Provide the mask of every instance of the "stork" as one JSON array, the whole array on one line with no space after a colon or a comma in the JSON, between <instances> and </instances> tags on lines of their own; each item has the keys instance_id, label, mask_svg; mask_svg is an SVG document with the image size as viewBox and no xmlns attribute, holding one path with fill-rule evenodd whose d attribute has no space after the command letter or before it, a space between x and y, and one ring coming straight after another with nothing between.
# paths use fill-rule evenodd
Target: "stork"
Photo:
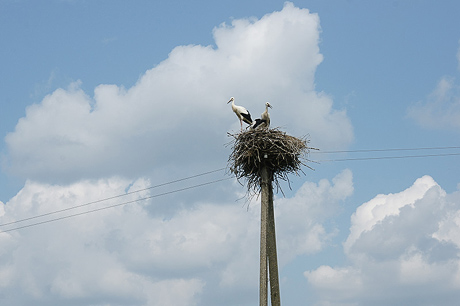
<instances>
[{"instance_id":1,"label":"stork","mask_svg":"<svg viewBox=\"0 0 460 306\"><path fill-rule=\"evenodd\" d=\"M251 129L255 129L262 125L266 123L266 120L257 118L257 119L254 120L251 126Z\"/></svg>"},{"instance_id":2,"label":"stork","mask_svg":"<svg viewBox=\"0 0 460 306\"><path fill-rule=\"evenodd\" d=\"M270 121L270 116L268 112L268 107L272 108L272 107L269 102L267 102L265 103L266 107L265 111L261 114L261 118L259 119L254 120L253 124L251 126L252 129L256 129L257 127L262 126L267 129L269 129Z\"/></svg>"},{"instance_id":3,"label":"stork","mask_svg":"<svg viewBox=\"0 0 460 306\"><path fill-rule=\"evenodd\" d=\"M234 97L230 97L232 98L227 102L227 104L231 102L232 103L231 105L232 109L240 121L241 129L242 132L242 123L243 121L248 124L253 124L251 116L248 110L242 106L238 106L234 104Z\"/></svg>"},{"instance_id":4,"label":"stork","mask_svg":"<svg viewBox=\"0 0 460 306\"><path fill-rule=\"evenodd\" d=\"M265 103L266 108L264 112L261 115L261 119L264 120L265 120L265 128L268 129L269 129L270 123L270 116L268 112L268 109L269 107L272 108L271 104L268 102Z\"/></svg>"}]
</instances>

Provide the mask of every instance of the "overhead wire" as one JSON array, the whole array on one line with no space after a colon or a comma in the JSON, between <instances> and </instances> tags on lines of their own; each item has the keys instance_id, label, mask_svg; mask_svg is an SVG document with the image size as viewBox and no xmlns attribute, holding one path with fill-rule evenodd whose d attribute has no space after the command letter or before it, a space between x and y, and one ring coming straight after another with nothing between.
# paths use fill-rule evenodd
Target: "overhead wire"
<instances>
[{"instance_id":1,"label":"overhead wire","mask_svg":"<svg viewBox=\"0 0 460 306\"><path fill-rule=\"evenodd\" d=\"M6 223L0 224L0 227L18 223L51 215L71 210L87 206L106 201L115 199L136 193L157 188L187 180L214 173L220 171L227 169L225 167L217 169L190 176L174 180L164 183L159 184L145 188L132 191L121 194L114 196L93 201L78 205L46 213L18 220L13 221Z\"/></svg>"},{"instance_id":2,"label":"overhead wire","mask_svg":"<svg viewBox=\"0 0 460 306\"><path fill-rule=\"evenodd\" d=\"M140 189L82 204L22 219L16 220L11 222L0 224L0 227L19 223L72 210L99 203L119 198L144 191L172 184L225 170L226 166L218 169L212 170L171 181ZM9 232L15 230L52 222L77 216L95 212L128 204L158 197L199 187L231 179L232 177L226 178L195 185L138 199L94 209L87 211L64 216L9 229L1 231L0 232ZM351 153L379 152L402 151L440 150L456 149L460 149L460 146L447 146L443 147L431 147L409 148L372 149L347 150L325 151L317 150L309 153L322 154ZM348 161L371 160L393 159L412 158L431 157L454 156L460 155L460 153L441 153L437 154L410 155L394 156L367 157L349 158L328 159L320 160L312 160L312 162L329 162Z\"/></svg>"},{"instance_id":3,"label":"overhead wire","mask_svg":"<svg viewBox=\"0 0 460 306\"><path fill-rule=\"evenodd\" d=\"M444 153L440 154L434 154L414 155L392 156L370 157L351 158L331 159L318 160L314 160L314 162L320 163L321 162L330 162L349 161L353 161L370 160L374 160L395 159L412 158L433 157L453 156L457 156L460 155L460 153Z\"/></svg>"},{"instance_id":4,"label":"overhead wire","mask_svg":"<svg viewBox=\"0 0 460 306\"><path fill-rule=\"evenodd\" d=\"M115 204L94 209L83 212L77 213L43 221L38 222L26 225L4 230L0 231L0 233L4 233L26 228L40 225L74 217L104 210L133 203L163 196L179 192L196 188L209 185L223 181L232 179L232 177L228 177L226 178L220 179L208 182L195 185L174 190L137 199Z\"/></svg>"},{"instance_id":5,"label":"overhead wire","mask_svg":"<svg viewBox=\"0 0 460 306\"><path fill-rule=\"evenodd\" d=\"M380 152L403 151L413 151L436 150L445 150L460 149L460 146L446 146L442 147L429 147L407 148L400 148L378 149L369 149L347 150L325 151L313 151L309 153L316 154L321 153L326 154L349 153L359 153ZM410 158L434 157L453 156L460 155L460 153L440 153L436 154L428 154L410 155L388 156L369 157L341 158L330 159L312 160L312 161L317 163L324 162L331 162L350 161L373 160L397 159Z\"/></svg>"},{"instance_id":6,"label":"overhead wire","mask_svg":"<svg viewBox=\"0 0 460 306\"><path fill-rule=\"evenodd\" d=\"M311 153L321 153L325 154L336 153L351 153L372 152L379 152L400 151L410 151L431 150L439 150L456 149L460 149L460 146L445 146L443 147L429 147L407 148L400 148L378 149L369 149L347 150L324 151L318 150L310 152Z\"/></svg>"}]
</instances>

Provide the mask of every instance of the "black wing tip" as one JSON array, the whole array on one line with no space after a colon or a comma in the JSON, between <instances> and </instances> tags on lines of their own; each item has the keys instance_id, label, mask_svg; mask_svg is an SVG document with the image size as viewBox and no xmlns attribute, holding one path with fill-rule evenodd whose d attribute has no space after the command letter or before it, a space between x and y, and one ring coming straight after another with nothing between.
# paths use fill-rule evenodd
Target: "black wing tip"
<instances>
[{"instance_id":1,"label":"black wing tip","mask_svg":"<svg viewBox=\"0 0 460 306\"><path fill-rule=\"evenodd\" d=\"M248 113L246 114L241 114L243 118L243 121L248 124L252 124L252 122L253 122L250 114L248 110Z\"/></svg>"},{"instance_id":2,"label":"black wing tip","mask_svg":"<svg viewBox=\"0 0 460 306\"><path fill-rule=\"evenodd\" d=\"M255 129L261 125L267 122L266 121L265 119L255 119L255 121L254 121L252 126L250 127L253 129Z\"/></svg>"}]
</instances>

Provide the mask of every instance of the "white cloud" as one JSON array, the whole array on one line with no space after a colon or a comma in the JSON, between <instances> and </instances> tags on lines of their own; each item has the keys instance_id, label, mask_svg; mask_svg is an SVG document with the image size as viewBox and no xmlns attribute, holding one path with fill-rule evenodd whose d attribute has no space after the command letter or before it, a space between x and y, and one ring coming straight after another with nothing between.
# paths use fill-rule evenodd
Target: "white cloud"
<instances>
[{"instance_id":1,"label":"white cloud","mask_svg":"<svg viewBox=\"0 0 460 306\"><path fill-rule=\"evenodd\" d=\"M354 297L358 293L359 293L363 286L363 280L359 270L349 267L335 269L329 266L321 266L313 271L308 271L304 272L304 276L312 283L314 284L315 288L323 294L328 294L331 298L332 301L342 300L347 300ZM329 300L327 304L331 304ZM337 299L333 298L337 296Z\"/></svg>"},{"instance_id":2,"label":"white cloud","mask_svg":"<svg viewBox=\"0 0 460 306\"><path fill-rule=\"evenodd\" d=\"M4 215L4 204L1 200L0 203L0 217Z\"/></svg>"},{"instance_id":3,"label":"white cloud","mask_svg":"<svg viewBox=\"0 0 460 306\"><path fill-rule=\"evenodd\" d=\"M203 276L217 266L228 261L237 238L246 235L246 228L243 223L251 216L237 206L197 205L196 209L182 210L170 219L165 219L163 214L151 215L146 206L155 204L142 201L48 224L0 234L1 253L0 282L2 289L2 299L10 305L29 304L62 304L75 303L79 305L108 303L112 302L118 305L194 305L204 289L205 283ZM4 205L5 213L0 220L2 224L97 200L101 198L122 194L126 191L144 189L149 183L141 179L134 182L114 178L109 180L85 181L66 186L48 185L29 181L17 195ZM137 199L147 194L139 193L52 216L59 217L73 213ZM26 224L19 223L8 226L14 227Z\"/></svg>"},{"instance_id":4,"label":"white cloud","mask_svg":"<svg viewBox=\"0 0 460 306\"><path fill-rule=\"evenodd\" d=\"M439 223L439 230L433 234L433 237L441 241L449 242L455 244L460 249L460 210L449 215Z\"/></svg>"},{"instance_id":5,"label":"white cloud","mask_svg":"<svg viewBox=\"0 0 460 306\"><path fill-rule=\"evenodd\" d=\"M352 173L348 168L333 178L332 183L325 179L321 180L318 184L311 182L307 182L302 185L296 193L294 197L287 199L283 198L277 199L276 212L278 231L284 238L277 242L281 252L287 257L280 256L281 262L287 262L299 255L304 254L309 254L320 251L324 247L326 242L330 239L334 232L328 233L322 224L325 220L333 215L339 210L338 203L351 195L353 191ZM310 218L307 216L315 216L315 218Z\"/></svg>"},{"instance_id":6,"label":"white cloud","mask_svg":"<svg viewBox=\"0 0 460 306\"><path fill-rule=\"evenodd\" d=\"M83 91L77 81L66 89L59 89L44 98L42 102L27 108L25 117L20 119L14 131L5 137L9 155L3 165L11 172L26 178L51 182L73 181L83 178L95 178L119 175L134 177L145 175L148 169L155 169L156 173L171 173L175 171L202 168L204 164L222 166L222 156L229 154L223 146L228 140L225 131L239 128L238 123L227 102L230 96L236 96L236 102L247 107L255 117L262 113L264 102L268 100L273 104L272 121L274 126L281 126L294 136L310 134L313 145L322 149L347 146L353 138L352 126L345 110L334 109L332 100L327 94L315 91L314 74L322 59L319 49L320 24L318 16L287 2L281 11L268 14L260 19L234 19L230 25L223 24L213 29L215 47L197 45L179 46L173 49L167 59L145 73L133 87L127 89L114 85L100 85L95 88L93 97Z\"/></svg>"},{"instance_id":7,"label":"white cloud","mask_svg":"<svg viewBox=\"0 0 460 306\"><path fill-rule=\"evenodd\" d=\"M351 217L351 223L350 234L345 243L344 244L345 251L349 252L351 247L355 245L355 244L362 234L369 232L377 225L381 223L386 218L393 216L398 216L402 208L408 205L413 207L414 203L424 197L427 191L431 188L435 186L439 187L433 179L429 176L424 176L416 181L411 187L399 193L386 195L377 195L374 199L359 206L356 211Z\"/></svg>"},{"instance_id":8,"label":"white cloud","mask_svg":"<svg viewBox=\"0 0 460 306\"><path fill-rule=\"evenodd\" d=\"M432 129L450 129L460 131L460 87L456 82L455 78L448 76L444 76L439 81L435 88L427 97L425 101L420 101L414 104L407 109L407 116L416 121L421 127ZM460 70L460 48L459 46L456 56Z\"/></svg>"},{"instance_id":9,"label":"white cloud","mask_svg":"<svg viewBox=\"0 0 460 306\"><path fill-rule=\"evenodd\" d=\"M239 130L239 123L226 102L232 95L256 117L261 113L267 100L274 106L272 113L273 126L280 126L295 137L309 134L313 145L322 149L344 147L352 141L353 131L346 111L334 109L331 97L315 90L314 74L322 59L318 46L320 29L318 16L287 2L281 11L268 14L260 19L236 19L213 29L215 46L188 45L175 47L165 60L143 74L134 86L98 85L92 95L83 91L78 81L47 95L39 104L29 106L13 132L5 137L8 150L4 165L10 172L28 179L22 190L5 204L0 203L0 225L147 187L178 177L178 173L189 174L222 167L229 152L223 145L229 141L226 130ZM259 205L253 201L248 210L232 201L236 197L227 186L218 186L208 193L220 193L216 198L203 194L171 195L172 200L143 201L34 227L0 233L0 300L11 305L17 304L134 305L252 305L258 299L259 239ZM353 193L352 171L344 170L331 181L306 182L291 199L275 199L280 268L300 255L319 252L337 231L322 223L337 211L339 203ZM153 190L104 203L98 203L69 213L141 198ZM0 227L4 229L28 224L24 222Z\"/></svg>"},{"instance_id":10,"label":"white cloud","mask_svg":"<svg viewBox=\"0 0 460 306\"><path fill-rule=\"evenodd\" d=\"M350 265L339 267L323 266L311 271L306 271L305 276L311 285L318 291L320 305L454 305L459 297L460 281L460 218L460 192L448 194L428 175L416 180L412 186L399 193L378 196L358 207L351 219L350 235L344 244L344 249Z\"/></svg>"},{"instance_id":11,"label":"white cloud","mask_svg":"<svg viewBox=\"0 0 460 306\"><path fill-rule=\"evenodd\" d=\"M408 108L407 112L408 116L416 121L422 127L434 129L447 129L460 130L460 94L459 87L451 77L442 77L433 92L427 97L426 101L417 103Z\"/></svg>"},{"instance_id":12,"label":"white cloud","mask_svg":"<svg viewBox=\"0 0 460 306\"><path fill-rule=\"evenodd\" d=\"M255 198L248 209L232 201L216 203L201 201L183 200L185 205L165 214L163 206L170 205L170 196L147 201L140 201L50 223L8 232L0 232L0 287L3 301L9 305L31 304L38 305L60 304L89 305L113 304L120 305L250 305L257 301L259 264L260 206ZM298 255L318 252L335 232L324 227L322 222L337 210L338 203L352 193L352 173L345 169L330 182L322 179L319 183L306 182L292 198L275 199L278 248L280 269ZM122 194L131 193L124 197L96 203L42 218L0 227L3 230L111 205L133 201L154 194L149 181L143 178L133 181L114 177L110 179L87 180L67 185L53 185L28 181L15 197L1 205L0 225ZM129 192L143 189L139 194Z\"/></svg>"}]
</instances>

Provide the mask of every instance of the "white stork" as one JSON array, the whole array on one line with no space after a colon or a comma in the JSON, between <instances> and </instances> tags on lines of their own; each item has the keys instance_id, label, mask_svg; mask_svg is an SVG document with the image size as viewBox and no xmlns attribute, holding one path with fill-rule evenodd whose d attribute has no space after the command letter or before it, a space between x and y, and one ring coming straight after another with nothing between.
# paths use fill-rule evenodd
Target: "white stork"
<instances>
[{"instance_id":1,"label":"white stork","mask_svg":"<svg viewBox=\"0 0 460 306\"><path fill-rule=\"evenodd\" d=\"M252 129L256 129L257 127L262 126L267 129L269 128L270 122L270 116L268 112L268 107L272 108L272 107L269 102L267 102L265 103L266 107L265 111L261 114L261 118L260 119L256 119L251 126Z\"/></svg>"},{"instance_id":2,"label":"white stork","mask_svg":"<svg viewBox=\"0 0 460 306\"><path fill-rule=\"evenodd\" d=\"M263 124L265 124L266 120L260 119L258 118L254 120L251 126L251 129L255 129L262 125Z\"/></svg>"},{"instance_id":3,"label":"white stork","mask_svg":"<svg viewBox=\"0 0 460 306\"><path fill-rule=\"evenodd\" d=\"M252 119L250 114L248 110L242 106L238 106L234 104L234 97L230 97L232 98L227 102L227 104L231 102L232 109L240 121L241 129L242 132L242 123L243 121L248 124L252 124Z\"/></svg>"}]
</instances>

